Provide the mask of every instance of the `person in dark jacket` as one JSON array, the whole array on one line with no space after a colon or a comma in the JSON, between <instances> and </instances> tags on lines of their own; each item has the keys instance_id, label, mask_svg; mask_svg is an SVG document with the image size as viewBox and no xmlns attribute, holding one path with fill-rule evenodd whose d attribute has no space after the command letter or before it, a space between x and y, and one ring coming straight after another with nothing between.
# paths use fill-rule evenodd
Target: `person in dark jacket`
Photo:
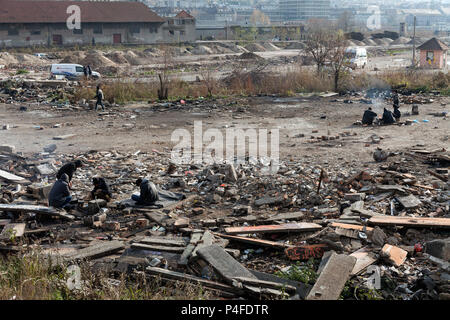
<instances>
[{"instance_id":1,"label":"person in dark jacket","mask_svg":"<svg viewBox=\"0 0 450 320\"><path fill-rule=\"evenodd\" d=\"M394 91L393 100L393 104L394 108L397 107L398 109L399 105L399 97L397 93L395 92Z\"/></svg>"},{"instance_id":2,"label":"person in dark jacket","mask_svg":"<svg viewBox=\"0 0 450 320\"><path fill-rule=\"evenodd\" d=\"M138 179L137 179L135 184L140 187L140 195L132 195L132 200L136 201L136 204L141 205L151 205L155 203L155 202L159 200L159 198L156 186L151 182L147 179L144 179L140 178Z\"/></svg>"},{"instance_id":3,"label":"person in dark jacket","mask_svg":"<svg viewBox=\"0 0 450 320\"><path fill-rule=\"evenodd\" d=\"M371 125L373 124L373 120L377 117L377 113L373 112L371 107L369 107L368 110L365 111L363 115L362 122L362 124Z\"/></svg>"},{"instance_id":4,"label":"person in dark jacket","mask_svg":"<svg viewBox=\"0 0 450 320\"><path fill-rule=\"evenodd\" d=\"M399 121L401 117L401 113L399 109L399 108L398 104L396 107L394 104L394 108L393 115L394 117L397 122Z\"/></svg>"},{"instance_id":5,"label":"person in dark jacket","mask_svg":"<svg viewBox=\"0 0 450 320\"><path fill-rule=\"evenodd\" d=\"M92 70L89 64L87 67L87 70L89 77L92 77Z\"/></svg>"},{"instance_id":6,"label":"person in dark jacket","mask_svg":"<svg viewBox=\"0 0 450 320\"><path fill-rule=\"evenodd\" d=\"M95 111L97 111L99 104L102 108L102 110L106 110L105 109L103 102L104 96L102 89L101 91L101 84L100 84L97 86L96 97L97 100L95 106Z\"/></svg>"},{"instance_id":7,"label":"person in dark jacket","mask_svg":"<svg viewBox=\"0 0 450 320\"><path fill-rule=\"evenodd\" d=\"M83 69L84 75L86 79L88 75L88 72L86 66L84 66Z\"/></svg>"},{"instance_id":8,"label":"person in dark jacket","mask_svg":"<svg viewBox=\"0 0 450 320\"><path fill-rule=\"evenodd\" d=\"M82 166L82 161L80 160L75 160L74 162L70 162L62 166L56 175L57 179L60 179L63 174L67 174L69 179L69 183L72 179L73 175L77 168L83 167Z\"/></svg>"},{"instance_id":9,"label":"person in dark jacket","mask_svg":"<svg viewBox=\"0 0 450 320\"><path fill-rule=\"evenodd\" d=\"M92 181L94 186L94 188L91 192L91 199L103 199L107 201L110 201L112 194L109 187L104 178L98 177L94 177Z\"/></svg>"},{"instance_id":10,"label":"person in dark jacket","mask_svg":"<svg viewBox=\"0 0 450 320\"><path fill-rule=\"evenodd\" d=\"M63 208L67 207L72 199L72 197L70 194L69 182L69 178L67 174L63 173L59 179L55 182L50 192L48 201L50 206L57 208Z\"/></svg>"},{"instance_id":11,"label":"person in dark jacket","mask_svg":"<svg viewBox=\"0 0 450 320\"><path fill-rule=\"evenodd\" d=\"M386 125L387 124L391 124L395 123L395 120L391 111L390 111L385 108L384 109L384 110L382 118L382 123Z\"/></svg>"}]
</instances>

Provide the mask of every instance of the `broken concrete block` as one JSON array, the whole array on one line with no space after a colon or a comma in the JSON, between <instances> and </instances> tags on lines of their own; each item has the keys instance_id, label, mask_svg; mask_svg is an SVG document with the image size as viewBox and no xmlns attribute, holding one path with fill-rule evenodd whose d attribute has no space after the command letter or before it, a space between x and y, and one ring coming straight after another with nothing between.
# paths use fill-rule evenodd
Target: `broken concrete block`
<instances>
[{"instance_id":1,"label":"broken concrete block","mask_svg":"<svg viewBox=\"0 0 450 320\"><path fill-rule=\"evenodd\" d=\"M408 195L410 196L403 197L399 197L397 198L398 200L405 209L410 209L419 208L417 207L421 206L422 202L413 195Z\"/></svg>"},{"instance_id":2,"label":"broken concrete block","mask_svg":"<svg viewBox=\"0 0 450 320\"><path fill-rule=\"evenodd\" d=\"M192 209L192 214L194 215L198 215L203 214L204 210L203 208L199 207L195 208Z\"/></svg>"},{"instance_id":3,"label":"broken concrete block","mask_svg":"<svg viewBox=\"0 0 450 320\"><path fill-rule=\"evenodd\" d=\"M264 197L255 201L255 206L270 205L277 204L283 202L283 197L279 196L277 197Z\"/></svg>"},{"instance_id":4,"label":"broken concrete block","mask_svg":"<svg viewBox=\"0 0 450 320\"><path fill-rule=\"evenodd\" d=\"M365 194L363 193L348 193L344 195L345 200L353 201L352 202L364 200L365 198Z\"/></svg>"},{"instance_id":5,"label":"broken concrete block","mask_svg":"<svg viewBox=\"0 0 450 320\"><path fill-rule=\"evenodd\" d=\"M349 256L343 254L337 255L339 254L332 253L328 260L315 284L306 298L306 300L335 300L339 299L340 295L351 272L352 271L357 260L355 257Z\"/></svg>"},{"instance_id":6,"label":"broken concrete block","mask_svg":"<svg viewBox=\"0 0 450 320\"><path fill-rule=\"evenodd\" d=\"M36 168L41 175L52 175L55 171L53 167L49 164L47 163L45 164L44 164L36 166Z\"/></svg>"},{"instance_id":7,"label":"broken concrete block","mask_svg":"<svg viewBox=\"0 0 450 320\"><path fill-rule=\"evenodd\" d=\"M372 232L371 235L370 239L375 246L379 246L380 247L384 245L386 243L387 237L386 235L381 228L377 227L375 227Z\"/></svg>"},{"instance_id":8,"label":"broken concrete block","mask_svg":"<svg viewBox=\"0 0 450 320\"><path fill-rule=\"evenodd\" d=\"M88 206L88 213L91 215L98 213L100 210L100 208L105 207L107 203L106 200L100 199L95 199L97 200L93 200L89 201Z\"/></svg>"},{"instance_id":9,"label":"broken concrete block","mask_svg":"<svg viewBox=\"0 0 450 320\"><path fill-rule=\"evenodd\" d=\"M226 179L229 181L234 182L238 181L238 177L234 166L233 164L229 164L227 167L227 172Z\"/></svg>"},{"instance_id":10,"label":"broken concrete block","mask_svg":"<svg viewBox=\"0 0 450 320\"><path fill-rule=\"evenodd\" d=\"M396 266L400 266L401 265L406 261L407 255L407 251L404 250L398 247L393 246L388 244L387 244L382 248L381 255L381 256L387 260L387 261Z\"/></svg>"},{"instance_id":11,"label":"broken concrete block","mask_svg":"<svg viewBox=\"0 0 450 320\"><path fill-rule=\"evenodd\" d=\"M250 206L237 206L233 208L233 215L238 216L244 216L248 215L252 213L252 207Z\"/></svg>"},{"instance_id":12,"label":"broken concrete block","mask_svg":"<svg viewBox=\"0 0 450 320\"><path fill-rule=\"evenodd\" d=\"M136 220L136 225L140 228L144 228L148 226L149 224L149 220L144 218L141 218Z\"/></svg>"},{"instance_id":13,"label":"broken concrete block","mask_svg":"<svg viewBox=\"0 0 450 320\"><path fill-rule=\"evenodd\" d=\"M189 218L181 218L177 219L174 223L174 227L177 228L184 228L188 226L189 226L190 220Z\"/></svg>"},{"instance_id":14,"label":"broken concrete block","mask_svg":"<svg viewBox=\"0 0 450 320\"><path fill-rule=\"evenodd\" d=\"M105 221L102 226L105 229L111 231L119 231L120 229L120 223L116 221Z\"/></svg>"},{"instance_id":15,"label":"broken concrete block","mask_svg":"<svg viewBox=\"0 0 450 320\"><path fill-rule=\"evenodd\" d=\"M9 145L0 145L0 153L13 153L15 150L15 146Z\"/></svg>"},{"instance_id":16,"label":"broken concrete block","mask_svg":"<svg viewBox=\"0 0 450 320\"><path fill-rule=\"evenodd\" d=\"M56 144L52 144L48 145L43 148L44 152L50 153L54 152L57 148Z\"/></svg>"},{"instance_id":17,"label":"broken concrete block","mask_svg":"<svg viewBox=\"0 0 450 320\"><path fill-rule=\"evenodd\" d=\"M446 238L448 239L438 239L431 241L427 242L425 245L425 252L435 257L442 259L446 261L450 261L450 238Z\"/></svg>"}]
</instances>

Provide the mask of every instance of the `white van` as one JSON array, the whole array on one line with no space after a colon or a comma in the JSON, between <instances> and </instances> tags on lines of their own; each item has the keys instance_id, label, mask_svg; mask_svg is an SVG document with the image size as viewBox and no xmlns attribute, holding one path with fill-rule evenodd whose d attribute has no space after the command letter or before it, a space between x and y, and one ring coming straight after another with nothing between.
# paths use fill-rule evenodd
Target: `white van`
<instances>
[{"instance_id":1,"label":"white van","mask_svg":"<svg viewBox=\"0 0 450 320\"><path fill-rule=\"evenodd\" d=\"M350 47L346 49L345 57L346 55L346 62L349 67L353 69L359 68L363 68L364 69L368 62L366 49L362 47Z\"/></svg>"},{"instance_id":2,"label":"white van","mask_svg":"<svg viewBox=\"0 0 450 320\"><path fill-rule=\"evenodd\" d=\"M51 67L51 76L54 77L58 75L60 75L64 76L69 79L76 79L80 78L84 76L84 69L82 65L76 64L52 64ZM95 78L100 78L100 74L96 71L92 71L92 77Z\"/></svg>"}]
</instances>

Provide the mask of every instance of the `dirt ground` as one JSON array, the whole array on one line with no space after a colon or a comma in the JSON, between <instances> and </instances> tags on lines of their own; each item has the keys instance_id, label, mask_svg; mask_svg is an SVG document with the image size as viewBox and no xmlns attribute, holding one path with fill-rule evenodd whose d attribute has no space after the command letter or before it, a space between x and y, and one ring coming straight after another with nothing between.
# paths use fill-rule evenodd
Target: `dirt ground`
<instances>
[{"instance_id":1,"label":"dirt ground","mask_svg":"<svg viewBox=\"0 0 450 320\"><path fill-rule=\"evenodd\" d=\"M14 145L17 151L25 153L42 152L44 146L54 143L58 146L56 153L67 153L99 150L150 151L154 149L163 152L169 152L175 144L171 142L172 132L176 129L186 129L193 133L194 121L202 121L203 132L209 128L217 128L225 135L226 128L279 129L280 145L280 155L282 159L311 157L320 164L332 161L372 161L372 151L378 146L384 149L398 150L422 145L427 149L448 148L450 127L448 119L429 114L446 111L450 99L446 97L437 97L432 104L419 105L420 116L406 116L402 119L419 120L411 126L383 126L365 127L352 125L355 121L360 120L367 105L356 101L352 104L343 103L344 99L312 97L276 98L266 97L240 99L230 106L228 101L211 101L212 108L198 108L189 103L178 110L142 104L129 104L123 107L112 108L103 113L91 111L62 111L45 107L29 107L27 111L19 111L19 105L0 105L0 124L9 124L9 130L0 130L0 143ZM338 135L348 131L350 135L335 140L310 143L311 137L319 137L325 135ZM380 116L384 107L392 108L386 101L372 106ZM381 143L366 145L374 133L382 138ZM53 137L75 133L75 136L66 140L53 140ZM400 108L403 115L411 111L411 105L402 104ZM52 128L59 123L60 128ZM304 137L297 136L304 133Z\"/></svg>"}]
</instances>

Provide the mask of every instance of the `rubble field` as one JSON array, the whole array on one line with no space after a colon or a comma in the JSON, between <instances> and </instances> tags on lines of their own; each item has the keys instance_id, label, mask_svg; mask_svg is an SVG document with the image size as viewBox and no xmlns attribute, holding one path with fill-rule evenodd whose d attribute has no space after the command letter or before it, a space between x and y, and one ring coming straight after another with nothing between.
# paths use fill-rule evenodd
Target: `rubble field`
<instances>
[{"instance_id":1,"label":"rubble field","mask_svg":"<svg viewBox=\"0 0 450 320\"><path fill-rule=\"evenodd\" d=\"M215 298L239 298L311 300L346 299L450 299L450 192L448 180L449 154L449 121L447 115L449 98L437 94L425 95L406 93L400 95L401 122L391 126L362 126L359 121L368 105L380 116L384 107L392 109L391 97L385 93L307 94L286 98L272 96L201 99L183 101L138 103L119 105L108 103L105 112L94 112L90 101L73 105L59 104L51 99L61 89L24 86L1 92L0 117L0 252L4 257L26 255L38 250L44 260L64 266L86 260L90 267L103 269L111 281L131 281L140 277L171 283L179 281L201 286ZM214 128L224 131L230 128L279 130L279 168L266 159L238 158L231 162L174 164L171 158L173 130L186 129L192 133L195 121L202 121L203 129ZM74 209L67 212L47 207L47 196L60 166L79 158L85 165L74 173L72 190ZM163 193L169 191L184 194L184 200L162 202L150 207L137 206L128 198L137 190L134 180L148 176ZM102 176L110 183L113 194L112 201L86 200L93 176Z\"/></svg>"}]
</instances>

